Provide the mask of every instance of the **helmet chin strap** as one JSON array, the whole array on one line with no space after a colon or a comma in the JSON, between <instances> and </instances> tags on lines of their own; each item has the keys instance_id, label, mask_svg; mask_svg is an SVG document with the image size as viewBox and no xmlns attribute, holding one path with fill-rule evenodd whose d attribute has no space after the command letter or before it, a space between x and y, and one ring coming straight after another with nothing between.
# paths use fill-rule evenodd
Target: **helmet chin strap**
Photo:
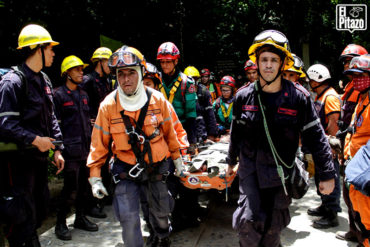
<instances>
[{"instance_id":1,"label":"helmet chin strap","mask_svg":"<svg viewBox=\"0 0 370 247\"><path fill-rule=\"evenodd\" d=\"M101 69L103 76L104 77L108 76L107 75L104 70L103 66L102 65L102 59L99 60Z\"/></svg>"},{"instance_id":2,"label":"helmet chin strap","mask_svg":"<svg viewBox=\"0 0 370 247\"><path fill-rule=\"evenodd\" d=\"M73 84L78 85L80 84L76 82L71 78L71 76L67 74L68 81L69 79Z\"/></svg>"},{"instance_id":3,"label":"helmet chin strap","mask_svg":"<svg viewBox=\"0 0 370 247\"><path fill-rule=\"evenodd\" d=\"M41 51L42 55L42 66L41 71L45 66L45 62L44 47L42 46L40 46Z\"/></svg>"}]
</instances>

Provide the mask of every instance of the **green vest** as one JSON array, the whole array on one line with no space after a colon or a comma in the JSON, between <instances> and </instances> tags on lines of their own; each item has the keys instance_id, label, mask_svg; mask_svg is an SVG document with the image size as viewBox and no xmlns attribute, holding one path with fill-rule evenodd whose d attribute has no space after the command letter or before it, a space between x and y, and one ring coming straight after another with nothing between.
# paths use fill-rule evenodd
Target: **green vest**
<instances>
[{"instance_id":1,"label":"green vest","mask_svg":"<svg viewBox=\"0 0 370 247\"><path fill-rule=\"evenodd\" d=\"M171 96L170 92L173 88L177 81L179 81L178 86L174 94L173 100L171 102L180 121L183 123L185 122L187 118L197 118L196 109L196 105L197 97L196 93L194 80L191 79L181 72L180 72L178 76L167 86L163 82L159 89L164 94L166 93L165 97L169 100Z\"/></svg>"}]
</instances>

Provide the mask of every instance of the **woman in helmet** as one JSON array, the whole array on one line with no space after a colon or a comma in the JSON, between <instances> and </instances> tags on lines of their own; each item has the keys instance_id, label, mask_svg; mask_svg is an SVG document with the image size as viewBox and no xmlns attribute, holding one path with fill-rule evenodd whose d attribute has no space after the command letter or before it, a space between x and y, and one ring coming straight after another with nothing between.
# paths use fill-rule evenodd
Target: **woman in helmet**
<instances>
[{"instance_id":1,"label":"woman in helmet","mask_svg":"<svg viewBox=\"0 0 370 247\"><path fill-rule=\"evenodd\" d=\"M238 207L233 216L233 228L238 231L240 246L257 247L261 246L278 247L280 243L280 233L290 222L289 207L291 198L287 191L285 178L291 173L291 165L294 161L300 137L314 157L317 172L321 175L320 191L324 194L330 194L333 189L335 173L332 161L331 151L322 128L319 124L309 93L298 84L294 84L282 78L282 72L290 68L294 62L286 36L277 30L266 30L257 35L248 51L250 59L258 65L259 79L247 86L240 89L236 94L233 105L233 120L231 126L229 152L226 160L229 166L227 175L233 173L232 169L239 158L239 186L240 194ZM278 154L280 159L274 159Z\"/></svg>"},{"instance_id":2,"label":"woman in helmet","mask_svg":"<svg viewBox=\"0 0 370 247\"><path fill-rule=\"evenodd\" d=\"M221 80L220 84L221 90L221 94L222 94L213 104L213 109L215 113L216 119L218 126L219 134L222 135L229 131L230 129L232 119L232 115L234 96L233 98L235 87L235 81L233 77L231 76L224 76Z\"/></svg>"},{"instance_id":3,"label":"woman in helmet","mask_svg":"<svg viewBox=\"0 0 370 247\"><path fill-rule=\"evenodd\" d=\"M220 96L221 96L220 86L216 83L215 76L214 77L213 72L211 73L209 69L205 68L203 69L202 69L200 74L201 78L201 83L206 86L210 93L212 98L212 103Z\"/></svg>"},{"instance_id":4,"label":"woman in helmet","mask_svg":"<svg viewBox=\"0 0 370 247\"><path fill-rule=\"evenodd\" d=\"M94 223L90 222L85 215L87 209L88 184L88 170L86 166L86 162L90 147L91 133L91 128L88 103L88 94L78 86L83 82L83 69L89 65L83 63L81 59L73 55L65 58L62 63L61 68L61 75L65 84L55 90L54 95L56 114L63 136L64 146L63 155L65 159L64 185L62 190L58 207L57 218L55 229L56 237L62 240L71 240L72 236L66 224L66 219L67 215L70 210L71 202L75 205L76 211L76 215L74 223L74 227L88 231L98 231L98 226Z\"/></svg>"},{"instance_id":5,"label":"woman in helmet","mask_svg":"<svg viewBox=\"0 0 370 247\"><path fill-rule=\"evenodd\" d=\"M22 149L9 153L2 153L2 162L8 166L1 165L0 194L8 197L17 202L10 201L11 205L16 205L13 209L16 214L11 218L10 222L6 222L5 235L8 239L10 246L40 246L36 229L41 226L42 220L46 217L49 191L47 181L48 162L47 158L49 149L55 149L54 160L58 168L58 173L64 168L64 161L60 149L52 143L55 139L62 140L60 129L53 108L52 87L50 80L42 71L45 67L49 67L53 64L54 55L53 46L60 44L53 40L46 29L38 25L30 24L23 28L18 39L18 47L27 59L16 69L6 74L3 78L0 85L0 123L0 140L15 143ZM32 146L36 148L23 149L28 146Z\"/></svg>"},{"instance_id":6,"label":"woman in helmet","mask_svg":"<svg viewBox=\"0 0 370 247\"><path fill-rule=\"evenodd\" d=\"M93 195L98 198L102 198L108 194L102 182L101 168L104 164L110 148L114 156L114 163L110 166L112 175L116 185L113 197L113 206L116 218L120 221L122 228L122 237L126 247L144 246L141 230L139 213L140 209L140 194L143 189L149 202L149 219L154 231L153 241L160 246L170 246L169 236L170 232L169 222L169 215L172 210L173 202L168 192L166 180L168 173L169 165L166 158L169 152L176 168L175 175L180 176L184 170L179 149L180 147L175 134L168 106L164 97L160 92L144 86L143 79L146 67L146 62L143 55L133 47L124 46L110 56L109 63L112 72L116 74L119 85L118 89L107 96L100 105L98 115L93 130L92 136L91 151L88 158L87 165L90 169L90 176L89 181L92 187Z\"/></svg>"},{"instance_id":7,"label":"woman in helmet","mask_svg":"<svg viewBox=\"0 0 370 247\"><path fill-rule=\"evenodd\" d=\"M353 131L348 133L345 140L344 155L346 160L349 160L354 157L361 147L366 145L366 144L370 138L370 109L369 104L370 98L370 55L368 54L363 55L352 58L348 69L344 73L352 76L354 89L358 91L360 96L359 97L358 103L355 109L350 126ZM366 246L369 246L369 235L366 240L366 229L367 231L367 235L370 230L369 199L369 195L364 195L359 189L351 185L348 193L350 201L349 204L346 200L346 204L349 205L349 212L353 218L355 226L361 226L365 225L365 227L360 227L361 231L355 231L358 242L362 243ZM359 212L361 219L357 218L355 212ZM343 237L349 237L349 234Z\"/></svg>"}]
</instances>

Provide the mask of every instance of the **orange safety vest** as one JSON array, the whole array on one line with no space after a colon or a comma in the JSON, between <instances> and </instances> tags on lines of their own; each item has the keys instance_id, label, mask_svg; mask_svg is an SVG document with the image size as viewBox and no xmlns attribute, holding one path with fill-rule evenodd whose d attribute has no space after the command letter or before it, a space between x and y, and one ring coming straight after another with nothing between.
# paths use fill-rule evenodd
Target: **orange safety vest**
<instances>
[{"instance_id":1,"label":"orange safety vest","mask_svg":"<svg viewBox=\"0 0 370 247\"><path fill-rule=\"evenodd\" d=\"M360 96L359 102L356 107L354 113L352 117L351 126L353 126L355 133L348 133L346 137L345 143L344 154L346 159L354 156L361 147L361 146L365 145L370 138L370 114L369 97L369 93L365 93L367 94L365 100Z\"/></svg>"}]
</instances>

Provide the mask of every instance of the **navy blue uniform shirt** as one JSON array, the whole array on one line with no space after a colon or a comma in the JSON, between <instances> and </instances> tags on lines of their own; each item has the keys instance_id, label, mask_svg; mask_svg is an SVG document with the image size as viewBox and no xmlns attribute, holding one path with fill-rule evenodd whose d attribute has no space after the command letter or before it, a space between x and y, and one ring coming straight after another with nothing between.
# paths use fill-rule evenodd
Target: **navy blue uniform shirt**
<instances>
[{"instance_id":1,"label":"navy blue uniform shirt","mask_svg":"<svg viewBox=\"0 0 370 247\"><path fill-rule=\"evenodd\" d=\"M308 148L313 155L316 171L321 181L328 180L335 177L335 171L332 159L331 150L309 94L301 85L282 79L282 91L273 94L261 93L261 99L266 108L265 110L270 134L279 155L286 164L291 165L294 160L300 135L302 139L302 144ZM263 125L263 120L255 88L254 82L237 91L236 97L234 102L233 117L231 128L231 141L227 160L229 165L235 165L239 156L239 176L242 178L252 173L256 172L259 184L261 188L281 186L281 181L278 175L275 162L272 155L267 139ZM285 174L289 174L285 167Z\"/></svg>"}]
</instances>

